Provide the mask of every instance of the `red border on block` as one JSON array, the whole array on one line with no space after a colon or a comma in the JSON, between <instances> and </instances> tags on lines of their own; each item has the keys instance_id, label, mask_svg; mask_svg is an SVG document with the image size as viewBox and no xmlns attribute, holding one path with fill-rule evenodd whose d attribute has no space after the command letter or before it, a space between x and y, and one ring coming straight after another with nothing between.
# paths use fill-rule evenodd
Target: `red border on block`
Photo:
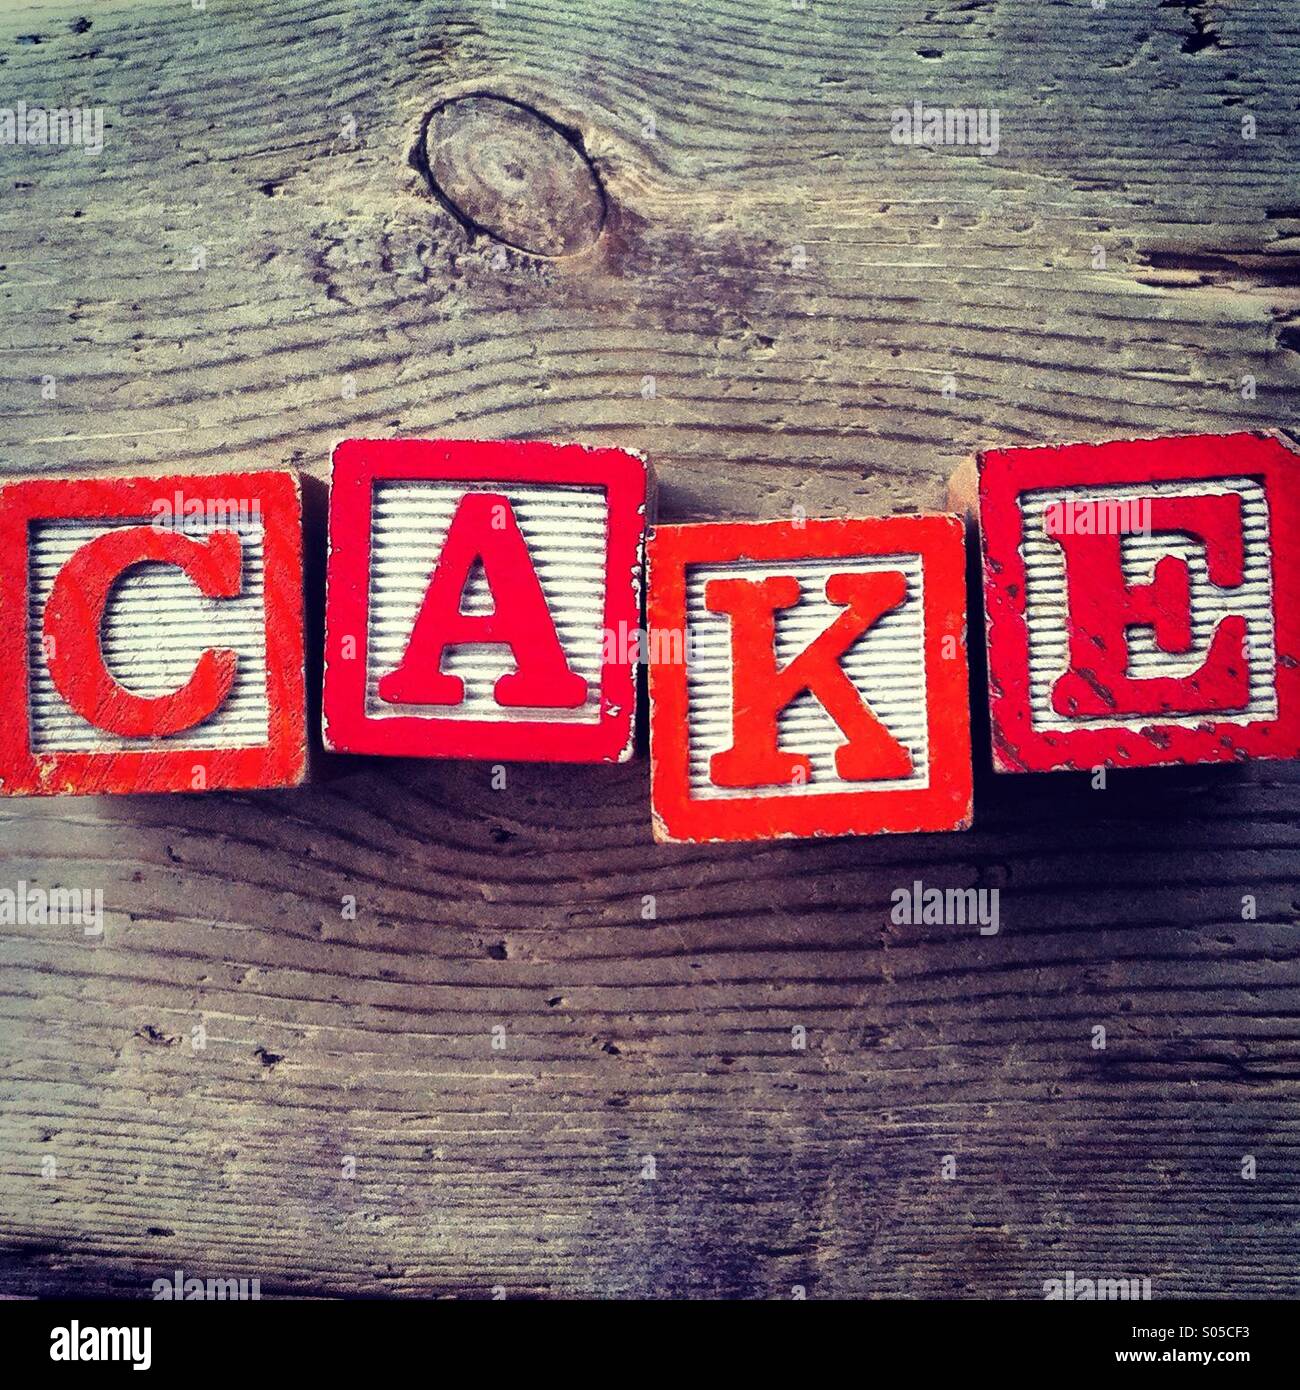
<instances>
[{"instance_id":1,"label":"red border on block","mask_svg":"<svg viewBox=\"0 0 1300 1390\"><path fill-rule=\"evenodd\" d=\"M655 836L662 841L701 842L965 829L971 822L973 776L967 663L964 522L954 515L932 515L864 519L715 523L656 527L648 540L651 797ZM690 565L750 560L772 561L843 557L850 559L886 554L920 554L923 564L924 646L931 781L927 788L780 794L738 798L694 798L690 791L687 665L663 659L674 646L663 635L686 631L686 572ZM956 656L942 657L944 639L954 639Z\"/></svg>"},{"instance_id":2,"label":"red border on block","mask_svg":"<svg viewBox=\"0 0 1300 1390\"><path fill-rule=\"evenodd\" d=\"M1300 452L1288 439L1271 431L988 451L980 455L980 510L994 768L1001 772L1079 770L1102 766L1149 766L1262 758L1279 759L1300 756L1300 566L1283 559L1300 530ZM1046 731L1033 728L1028 686L1029 636L1026 623L1021 494L1029 490L1108 484L1140 484L1154 480L1194 480L1246 475L1262 480L1268 501L1276 650L1277 718L1266 721L1207 721L1194 729L1153 721L1142 732L1100 725L1065 731Z\"/></svg>"},{"instance_id":3,"label":"red border on block","mask_svg":"<svg viewBox=\"0 0 1300 1390\"><path fill-rule=\"evenodd\" d=\"M631 757L635 700L636 633L640 620L640 584L648 484L646 463L625 450L525 441L356 440L343 441L334 451L329 517L323 717L325 747L339 752L405 756L564 762L619 762ZM489 481L598 486L607 492L605 631L627 634L629 659L602 662L599 721L584 724L528 719L476 720L397 715L376 720L365 713L373 483L382 479ZM348 634L356 640L355 655L345 659L342 644Z\"/></svg>"},{"instance_id":4,"label":"red border on block","mask_svg":"<svg viewBox=\"0 0 1300 1390\"><path fill-rule=\"evenodd\" d=\"M195 769L204 769L207 790L267 788L300 784L305 769L305 715L302 514L298 478L289 471L272 470L214 475L80 479L28 479L0 485L0 724L0 795L190 792ZM264 589L269 742L260 746L224 749L186 749L179 734L167 750L31 753L29 722L28 546L30 522L61 518L153 520L152 503L159 498L171 499L178 491L191 500L216 501L236 496L259 500L264 527Z\"/></svg>"}]
</instances>

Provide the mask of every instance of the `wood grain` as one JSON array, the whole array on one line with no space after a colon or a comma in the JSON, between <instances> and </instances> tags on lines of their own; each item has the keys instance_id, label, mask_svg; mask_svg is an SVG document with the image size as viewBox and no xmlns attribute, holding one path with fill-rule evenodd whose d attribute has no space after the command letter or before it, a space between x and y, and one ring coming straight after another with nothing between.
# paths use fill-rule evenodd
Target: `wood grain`
<instances>
[{"instance_id":1,"label":"wood grain","mask_svg":"<svg viewBox=\"0 0 1300 1390\"><path fill-rule=\"evenodd\" d=\"M645 760L621 768L512 768L498 791L489 766L337 760L296 792L0 805L0 881L102 886L109 918L102 939L48 926L0 928L0 1290L134 1293L173 1273L260 1277L264 1292L562 1295L982 1295L1032 1298L1061 1273L1150 1276L1155 1294L1298 1295L1300 980L1296 935L1300 780L1293 765L1113 775L1105 792L1079 777L976 778L976 830L964 835L708 849L651 846ZM946 475L978 446L1297 424L1300 216L1294 173L1300 17L1278 5L935 3L502 4L73 3L51 0L0 14L3 100L104 106L104 151L0 146L1 438L5 471L298 466L323 479L332 443L348 435L536 437L636 447L656 462L665 519L864 514L942 505ZM426 117L441 101L484 92L526 104L580 139L607 204L599 238L577 254L535 258L467 228L434 194L417 156ZM914 881L1001 888L1001 933L890 924L890 892ZM914 101L999 109L1000 153L891 144L890 109Z\"/></svg>"}]
</instances>

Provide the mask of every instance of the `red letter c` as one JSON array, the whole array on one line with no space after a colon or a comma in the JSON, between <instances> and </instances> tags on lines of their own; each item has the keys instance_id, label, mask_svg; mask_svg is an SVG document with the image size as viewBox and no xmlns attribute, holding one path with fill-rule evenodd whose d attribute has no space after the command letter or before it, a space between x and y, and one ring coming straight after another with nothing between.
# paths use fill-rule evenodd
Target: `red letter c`
<instances>
[{"instance_id":1,"label":"red letter c","mask_svg":"<svg viewBox=\"0 0 1300 1390\"><path fill-rule=\"evenodd\" d=\"M127 568L152 560L180 567L206 597L229 598L240 593L242 555L240 537L232 531L215 531L202 541L180 533L140 526L107 531L78 550L58 573L45 609L44 626L50 676L58 692L72 709L98 728L125 737L145 737L172 734L194 727L210 717L226 699L234 680L237 657L230 649L205 649L187 682L175 692L155 697L138 696L119 684L106 667L100 642L100 628L111 590Z\"/></svg>"}]
</instances>

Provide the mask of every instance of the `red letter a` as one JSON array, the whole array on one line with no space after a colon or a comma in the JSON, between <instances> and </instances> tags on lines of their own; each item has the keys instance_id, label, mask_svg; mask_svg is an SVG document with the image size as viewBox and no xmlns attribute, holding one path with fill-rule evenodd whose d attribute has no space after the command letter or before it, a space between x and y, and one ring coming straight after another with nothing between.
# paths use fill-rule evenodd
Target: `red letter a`
<instances>
[{"instance_id":1,"label":"red letter a","mask_svg":"<svg viewBox=\"0 0 1300 1390\"><path fill-rule=\"evenodd\" d=\"M456 705L465 697L463 680L440 670L445 649L466 644L495 644L510 647L517 669L498 678L493 691L498 704L511 707L579 708L586 700L587 682L569 668L527 547L507 497L496 493L467 493L458 504L401 664L378 682L379 697L389 703ZM475 562L481 562L495 607L489 615L467 615L460 611L464 592Z\"/></svg>"},{"instance_id":2,"label":"red letter a","mask_svg":"<svg viewBox=\"0 0 1300 1390\"><path fill-rule=\"evenodd\" d=\"M826 600L846 609L812 642L783 668L778 668L775 650L775 611L798 604L801 584L793 575L760 580L720 579L706 584L705 603L710 612L730 614L732 631L733 745L711 759L710 774L715 786L748 787L806 781L812 769L808 756L781 752L778 747L778 715L804 690L811 692L849 739L835 753L837 773L846 780L905 778L912 770L911 754L881 723L845 673L838 659L882 616L902 603L906 595L906 578L896 571L834 574L826 582Z\"/></svg>"}]
</instances>

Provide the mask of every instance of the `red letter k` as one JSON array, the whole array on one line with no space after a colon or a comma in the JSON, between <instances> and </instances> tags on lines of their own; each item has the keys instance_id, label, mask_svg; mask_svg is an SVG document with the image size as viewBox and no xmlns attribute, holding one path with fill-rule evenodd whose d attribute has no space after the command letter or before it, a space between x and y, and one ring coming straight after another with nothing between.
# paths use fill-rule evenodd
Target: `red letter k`
<instances>
[{"instance_id":1,"label":"red letter k","mask_svg":"<svg viewBox=\"0 0 1300 1390\"><path fill-rule=\"evenodd\" d=\"M843 670L839 658L885 614L901 605L906 596L906 576L898 572L832 574L826 584L826 599L845 610L812 642L783 667L778 667L775 646L775 614L800 602L800 583L793 575L754 580L736 578L708 581L704 601L710 612L731 615L733 714L733 744L711 758L710 772L716 786L741 788L807 781L812 765L807 755L781 752L778 747L778 715L806 690L814 695L848 739L835 753L836 771L845 780L895 779L912 772L911 754L882 724Z\"/></svg>"}]
</instances>

